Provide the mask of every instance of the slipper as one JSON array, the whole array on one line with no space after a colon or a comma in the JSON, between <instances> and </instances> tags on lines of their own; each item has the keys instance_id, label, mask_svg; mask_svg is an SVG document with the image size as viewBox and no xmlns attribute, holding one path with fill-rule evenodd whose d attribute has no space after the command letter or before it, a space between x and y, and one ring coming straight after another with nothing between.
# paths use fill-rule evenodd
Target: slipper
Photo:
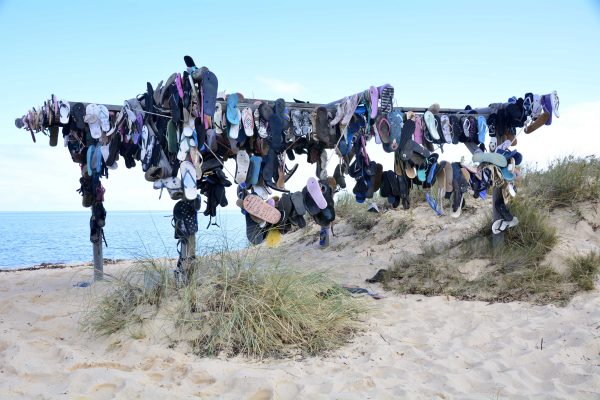
<instances>
[{"instance_id":1,"label":"slipper","mask_svg":"<svg viewBox=\"0 0 600 400\"><path fill-rule=\"evenodd\" d=\"M98 139L102 136L101 124L99 119L100 107L96 104L88 104L86 107L86 113L84 119L85 122L88 123L90 133L93 139Z\"/></svg>"},{"instance_id":2,"label":"slipper","mask_svg":"<svg viewBox=\"0 0 600 400\"><path fill-rule=\"evenodd\" d=\"M506 167L508 163L506 157L503 155L498 153L494 153L478 151L474 153L472 158L473 162L484 163L488 163L493 164L501 168Z\"/></svg>"},{"instance_id":3,"label":"slipper","mask_svg":"<svg viewBox=\"0 0 600 400\"><path fill-rule=\"evenodd\" d=\"M59 103L60 123L64 125L68 125L70 118L70 106L69 102L60 99Z\"/></svg>"},{"instance_id":4,"label":"slipper","mask_svg":"<svg viewBox=\"0 0 600 400\"><path fill-rule=\"evenodd\" d=\"M403 114L397 109L390 112L387 118L390 128L390 138L389 136L390 145L388 149L392 151L386 150L385 145L384 148L387 152L391 152L395 151L399 148L401 140L403 125L404 127Z\"/></svg>"},{"instance_id":5,"label":"slipper","mask_svg":"<svg viewBox=\"0 0 600 400\"><path fill-rule=\"evenodd\" d=\"M327 203L322 193L320 184L318 182L314 177L310 177L308 180L306 185L307 191L318 207L322 210L327 207Z\"/></svg>"},{"instance_id":6,"label":"slipper","mask_svg":"<svg viewBox=\"0 0 600 400\"><path fill-rule=\"evenodd\" d=\"M248 107L247 107L242 110L241 117L245 135L249 137L253 136L254 132L254 123L253 114L252 110Z\"/></svg>"},{"instance_id":7,"label":"slipper","mask_svg":"<svg viewBox=\"0 0 600 400\"><path fill-rule=\"evenodd\" d=\"M297 109L293 109L291 112L292 128L295 136L302 136L302 132L301 121L302 117L301 110Z\"/></svg>"},{"instance_id":8,"label":"slipper","mask_svg":"<svg viewBox=\"0 0 600 400\"><path fill-rule=\"evenodd\" d=\"M433 140L433 142L438 142L440 141L440 137L438 133L438 124L436 119L431 111L426 111L423 116L424 121L428 131L431 136Z\"/></svg>"},{"instance_id":9,"label":"slipper","mask_svg":"<svg viewBox=\"0 0 600 400\"><path fill-rule=\"evenodd\" d=\"M243 203L244 209L250 214L271 224L277 224L281 217L281 213L274 207L268 204L264 201L258 195L250 194L244 198Z\"/></svg>"},{"instance_id":10,"label":"slipper","mask_svg":"<svg viewBox=\"0 0 600 400\"><path fill-rule=\"evenodd\" d=\"M560 117L559 112L559 98L557 94L557 91L554 91L547 95L550 97L552 111L555 117L559 118Z\"/></svg>"},{"instance_id":11,"label":"slipper","mask_svg":"<svg viewBox=\"0 0 600 400\"><path fill-rule=\"evenodd\" d=\"M253 186L257 184L259 179L261 170L262 158L258 156L254 155L250 157L249 168L246 179L246 183Z\"/></svg>"},{"instance_id":12,"label":"slipper","mask_svg":"<svg viewBox=\"0 0 600 400\"><path fill-rule=\"evenodd\" d=\"M370 86L369 91L370 116L371 119L375 119L377 115L378 111L378 105L379 93L377 88L373 86Z\"/></svg>"},{"instance_id":13,"label":"slipper","mask_svg":"<svg viewBox=\"0 0 600 400\"><path fill-rule=\"evenodd\" d=\"M453 143L452 142L452 131L450 123L449 116L445 114L440 117L441 126L444 139L447 144Z\"/></svg>"},{"instance_id":14,"label":"slipper","mask_svg":"<svg viewBox=\"0 0 600 400\"><path fill-rule=\"evenodd\" d=\"M423 145L423 120L421 115L416 115L415 117L415 121L414 140L418 145Z\"/></svg>"},{"instance_id":15,"label":"slipper","mask_svg":"<svg viewBox=\"0 0 600 400\"><path fill-rule=\"evenodd\" d=\"M525 134L529 134L533 132L542 126L544 126L549 118L549 113L544 111L531 123L524 128Z\"/></svg>"},{"instance_id":16,"label":"slipper","mask_svg":"<svg viewBox=\"0 0 600 400\"><path fill-rule=\"evenodd\" d=\"M488 132L488 128L487 123L485 117L480 115L477 120L478 132L478 139L479 143L485 143L485 139Z\"/></svg>"},{"instance_id":17,"label":"slipper","mask_svg":"<svg viewBox=\"0 0 600 400\"><path fill-rule=\"evenodd\" d=\"M376 120L376 123L377 131L382 142L386 144L390 143L390 133L391 129L389 121L383 116L378 116Z\"/></svg>"},{"instance_id":18,"label":"slipper","mask_svg":"<svg viewBox=\"0 0 600 400\"><path fill-rule=\"evenodd\" d=\"M99 106L98 112L99 110L98 117L100 122L101 130L105 133L109 132L110 130L110 120L109 122L110 115L108 109L105 105L99 105L98 108Z\"/></svg>"},{"instance_id":19,"label":"slipper","mask_svg":"<svg viewBox=\"0 0 600 400\"><path fill-rule=\"evenodd\" d=\"M216 101L218 89L218 80L216 76L212 71L208 70L204 70L201 75L201 80L200 87L201 85L202 103L202 112L204 115L213 116L215 112L216 106Z\"/></svg>"},{"instance_id":20,"label":"slipper","mask_svg":"<svg viewBox=\"0 0 600 400\"><path fill-rule=\"evenodd\" d=\"M406 175L409 179L413 179L417 176L417 172L414 166L411 165L405 162L404 169ZM424 175L424 170L423 173Z\"/></svg>"},{"instance_id":21,"label":"slipper","mask_svg":"<svg viewBox=\"0 0 600 400\"><path fill-rule=\"evenodd\" d=\"M349 97L344 97L346 98L342 99L340 103L336 103L336 112L334 117L329 123L331 127L332 127L336 125L345 117L346 113L346 108L350 101Z\"/></svg>"},{"instance_id":22,"label":"slipper","mask_svg":"<svg viewBox=\"0 0 600 400\"><path fill-rule=\"evenodd\" d=\"M345 109L345 113L340 122L341 125L345 125L347 126L350 122L351 119L354 114L358 104L358 95L356 94L346 98L348 99L346 105Z\"/></svg>"},{"instance_id":23,"label":"slipper","mask_svg":"<svg viewBox=\"0 0 600 400\"><path fill-rule=\"evenodd\" d=\"M392 111L393 103L394 88L390 84L386 84L381 86L379 92L380 104L380 108L381 114L385 116Z\"/></svg>"},{"instance_id":24,"label":"slipper","mask_svg":"<svg viewBox=\"0 0 600 400\"><path fill-rule=\"evenodd\" d=\"M223 118L223 107L222 105L219 101L215 106L215 112L213 115L213 119L214 123L215 131L219 135L223 133L224 129Z\"/></svg>"},{"instance_id":25,"label":"slipper","mask_svg":"<svg viewBox=\"0 0 600 400\"><path fill-rule=\"evenodd\" d=\"M180 165L181 182L182 182L184 190L184 195L187 200L192 200L196 199L197 195L196 173L196 169L192 163L188 161L183 161Z\"/></svg>"},{"instance_id":26,"label":"slipper","mask_svg":"<svg viewBox=\"0 0 600 400\"><path fill-rule=\"evenodd\" d=\"M270 229L267 234L265 238L265 244L268 246L266 247L273 248L280 244L281 238L281 232L277 229Z\"/></svg>"},{"instance_id":27,"label":"slipper","mask_svg":"<svg viewBox=\"0 0 600 400\"><path fill-rule=\"evenodd\" d=\"M236 164L235 183L239 184L246 181L249 167L250 163L250 158L248 154L245 150L241 150L237 152L236 160Z\"/></svg>"},{"instance_id":28,"label":"slipper","mask_svg":"<svg viewBox=\"0 0 600 400\"><path fill-rule=\"evenodd\" d=\"M238 107L237 109L238 101L238 97L237 93L232 93L234 94L229 95L227 99L226 117L228 122L231 124L239 124L240 120L240 115Z\"/></svg>"},{"instance_id":29,"label":"slipper","mask_svg":"<svg viewBox=\"0 0 600 400\"><path fill-rule=\"evenodd\" d=\"M306 214L307 210L304 203L304 199L302 193L303 192L295 192L290 195L293 207L295 211L298 215L303 216Z\"/></svg>"}]
</instances>

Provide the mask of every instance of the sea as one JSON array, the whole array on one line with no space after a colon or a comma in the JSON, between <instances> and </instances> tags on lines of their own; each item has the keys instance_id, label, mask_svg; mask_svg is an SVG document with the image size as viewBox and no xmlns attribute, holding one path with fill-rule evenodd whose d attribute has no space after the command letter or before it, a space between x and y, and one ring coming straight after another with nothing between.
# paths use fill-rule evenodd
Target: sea
<instances>
[{"instance_id":1,"label":"sea","mask_svg":"<svg viewBox=\"0 0 600 400\"><path fill-rule=\"evenodd\" d=\"M45 264L92 262L93 257L92 244L89 239L90 212L0 212L0 269L15 269ZM107 245L103 249L104 259L133 259L166 257L177 258L177 241L174 237L174 230L171 224L172 211L108 211L104 232ZM207 227L210 219L202 214L198 214L199 230L196 235L197 245L197 254L207 253L216 248L240 249L248 245L245 233L245 219L238 210L219 210L217 217L212 220L218 224Z\"/></svg>"}]
</instances>

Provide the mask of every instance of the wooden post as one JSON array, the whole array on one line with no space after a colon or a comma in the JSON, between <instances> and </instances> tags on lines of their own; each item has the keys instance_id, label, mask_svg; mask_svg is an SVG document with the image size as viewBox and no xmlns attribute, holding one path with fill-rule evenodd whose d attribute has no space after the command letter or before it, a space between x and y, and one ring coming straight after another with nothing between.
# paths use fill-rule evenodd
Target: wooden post
<instances>
[{"instance_id":1,"label":"wooden post","mask_svg":"<svg viewBox=\"0 0 600 400\"><path fill-rule=\"evenodd\" d=\"M94 281L99 281L103 279L103 250L102 246L103 244L101 239L93 243L93 252L94 274Z\"/></svg>"},{"instance_id":2,"label":"wooden post","mask_svg":"<svg viewBox=\"0 0 600 400\"><path fill-rule=\"evenodd\" d=\"M190 236L185 240L182 241L181 248L181 252L180 259L181 257L182 266L185 276L185 280L186 282L192 277L193 273L194 260L196 253L196 238L195 234Z\"/></svg>"}]
</instances>

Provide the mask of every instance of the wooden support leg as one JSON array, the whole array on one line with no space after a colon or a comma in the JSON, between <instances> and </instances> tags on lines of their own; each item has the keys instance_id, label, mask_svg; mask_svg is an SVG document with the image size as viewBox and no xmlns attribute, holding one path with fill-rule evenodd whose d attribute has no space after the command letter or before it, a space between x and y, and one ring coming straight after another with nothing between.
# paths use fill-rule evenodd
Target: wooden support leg
<instances>
[{"instance_id":1,"label":"wooden support leg","mask_svg":"<svg viewBox=\"0 0 600 400\"><path fill-rule=\"evenodd\" d=\"M194 264L196 245L196 239L195 235L190 235L186 240L182 240L180 260L185 282L188 282L189 278L192 277L194 271L193 270L195 263Z\"/></svg>"},{"instance_id":2,"label":"wooden support leg","mask_svg":"<svg viewBox=\"0 0 600 400\"><path fill-rule=\"evenodd\" d=\"M103 279L103 255L102 240L99 240L93 243L93 252L94 274L94 281L99 281Z\"/></svg>"}]
</instances>

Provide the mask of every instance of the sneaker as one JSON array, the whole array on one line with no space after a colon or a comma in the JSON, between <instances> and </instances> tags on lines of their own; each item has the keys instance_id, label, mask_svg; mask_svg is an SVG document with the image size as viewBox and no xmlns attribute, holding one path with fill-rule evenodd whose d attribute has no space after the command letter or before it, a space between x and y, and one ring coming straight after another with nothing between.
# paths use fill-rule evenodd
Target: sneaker
<instances>
[{"instance_id":1,"label":"sneaker","mask_svg":"<svg viewBox=\"0 0 600 400\"><path fill-rule=\"evenodd\" d=\"M327 227L322 227L320 232L319 241L319 245L322 247L328 247L329 245L329 233L328 235L329 228Z\"/></svg>"},{"instance_id":2,"label":"sneaker","mask_svg":"<svg viewBox=\"0 0 600 400\"><path fill-rule=\"evenodd\" d=\"M368 210L367 210L368 212L379 213L379 210L377 204L374 202L372 202L369 206Z\"/></svg>"}]
</instances>

